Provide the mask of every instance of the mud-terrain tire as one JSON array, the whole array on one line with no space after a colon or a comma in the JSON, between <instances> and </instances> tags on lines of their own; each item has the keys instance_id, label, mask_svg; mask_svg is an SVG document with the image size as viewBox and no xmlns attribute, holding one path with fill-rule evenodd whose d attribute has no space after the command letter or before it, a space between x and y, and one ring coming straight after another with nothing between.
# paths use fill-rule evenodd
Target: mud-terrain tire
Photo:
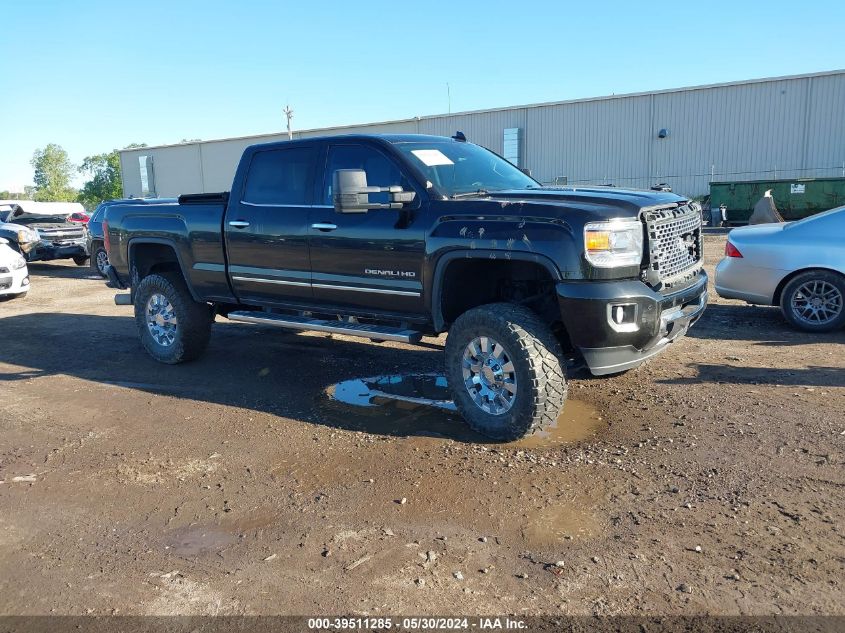
<instances>
[{"instance_id":1,"label":"mud-terrain tire","mask_svg":"<svg viewBox=\"0 0 845 633\"><path fill-rule=\"evenodd\" d=\"M88 263L89 257L87 256L74 256L72 259L77 266L84 266Z\"/></svg>"},{"instance_id":2,"label":"mud-terrain tire","mask_svg":"<svg viewBox=\"0 0 845 633\"><path fill-rule=\"evenodd\" d=\"M809 332L830 332L845 325L845 277L834 272L822 270L812 270L797 275L787 283L781 294L780 305L783 316L794 328Z\"/></svg>"},{"instance_id":3,"label":"mud-terrain tire","mask_svg":"<svg viewBox=\"0 0 845 633\"><path fill-rule=\"evenodd\" d=\"M532 311L522 306L506 303L497 303L477 307L461 315L450 328L445 349L447 377L458 410L472 429L495 440L508 441L520 438L555 423L564 405L567 392L567 384L560 346L549 327ZM501 348L496 359L497 348L491 340Z\"/></svg>"},{"instance_id":4,"label":"mud-terrain tire","mask_svg":"<svg viewBox=\"0 0 845 633\"><path fill-rule=\"evenodd\" d=\"M135 319L142 345L153 358L162 363L175 364L196 359L204 352L209 341L213 319L211 308L208 304L194 301L181 275L169 272L149 275L141 280L134 292Z\"/></svg>"},{"instance_id":5,"label":"mud-terrain tire","mask_svg":"<svg viewBox=\"0 0 845 633\"><path fill-rule=\"evenodd\" d=\"M97 244L93 249L90 259L90 265L92 272L104 278L109 278L105 270L105 266L108 265L108 255L103 245Z\"/></svg>"}]
</instances>

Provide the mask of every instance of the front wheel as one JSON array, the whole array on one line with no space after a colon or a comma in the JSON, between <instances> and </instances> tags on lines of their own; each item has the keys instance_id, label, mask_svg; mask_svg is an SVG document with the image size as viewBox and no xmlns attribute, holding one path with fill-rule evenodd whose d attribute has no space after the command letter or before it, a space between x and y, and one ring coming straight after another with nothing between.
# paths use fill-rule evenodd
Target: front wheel
<instances>
[{"instance_id":1,"label":"front wheel","mask_svg":"<svg viewBox=\"0 0 845 633\"><path fill-rule=\"evenodd\" d=\"M482 305L461 315L451 327L446 344L446 370L456 406L471 428L484 435L499 441L514 440L556 423L566 398L567 386L560 346L550 328L532 311L522 306L505 303Z\"/></svg>"},{"instance_id":2,"label":"front wheel","mask_svg":"<svg viewBox=\"0 0 845 633\"><path fill-rule=\"evenodd\" d=\"M77 266L84 266L88 263L89 257L85 255L79 255L72 258L74 262Z\"/></svg>"},{"instance_id":3,"label":"front wheel","mask_svg":"<svg viewBox=\"0 0 845 633\"><path fill-rule=\"evenodd\" d=\"M829 271L817 270L801 273L788 282L781 295L781 309L786 320L796 328L811 332L826 332L834 330L845 325L845 277Z\"/></svg>"},{"instance_id":4,"label":"front wheel","mask_svg":"<svg viewBox=\"0 0 845 633\"><path fill-rule=\"evenodd\" d=\"M164 273L150 275L142 279L135 290L134 306L136 323L142 344L150 355L158 361L167 364L175 364L195 359L203 353L209 341L213 317L210 305L194 301L181 275L177 273Z\"/></svg>"}]
</instances>

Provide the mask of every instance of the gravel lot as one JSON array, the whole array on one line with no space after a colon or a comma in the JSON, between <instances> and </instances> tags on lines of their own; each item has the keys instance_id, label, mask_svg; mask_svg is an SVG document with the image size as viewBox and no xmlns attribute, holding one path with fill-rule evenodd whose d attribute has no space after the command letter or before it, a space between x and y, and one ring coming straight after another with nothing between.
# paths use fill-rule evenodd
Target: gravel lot
<instances>
[{"instance_id":1,"label":"gravel lot","mask_svg":"<svg viewBox=\"0 0 845 633\"><path fill-rule=\"evenodd\" d=\"M0 307L0 614L683 614L845 614L845 468L845 332L812 336L790 331L774 308L754 308L712 297L708 311L689 335L651 363L621 376L599 379L573 374L570 403L557 431L513 445L495 445L473 435L447 410L384 399L367 408L338 403L327 395L336 382L368 376L441 371L442 338L418 348L218 322L207 354L195 363L172 367L152 362L139 345L130 308L113 306L112 291L85 269L61 263L32 265L30 295ZM723 252L724 235L707 235L709 272Z\"/></svg>"}]
</instances>

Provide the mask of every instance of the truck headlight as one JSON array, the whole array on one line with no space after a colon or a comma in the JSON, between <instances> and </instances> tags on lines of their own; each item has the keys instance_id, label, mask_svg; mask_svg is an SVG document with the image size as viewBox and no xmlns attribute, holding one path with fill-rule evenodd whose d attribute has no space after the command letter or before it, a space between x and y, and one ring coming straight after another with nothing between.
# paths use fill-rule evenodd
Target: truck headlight
<instances>
[{"instance_id":1,"label":"truck headlight","mask_svg":"<svg viewBox=\"0 0 845 633\"><path fill-rule=\"evenodd\" d=\"M585 253L587 261L596 267L605 268L639 265L643 255L643 226L638 219L624 219L589 223L585 225L584 234Z\"/></svg>"}]
</instances>

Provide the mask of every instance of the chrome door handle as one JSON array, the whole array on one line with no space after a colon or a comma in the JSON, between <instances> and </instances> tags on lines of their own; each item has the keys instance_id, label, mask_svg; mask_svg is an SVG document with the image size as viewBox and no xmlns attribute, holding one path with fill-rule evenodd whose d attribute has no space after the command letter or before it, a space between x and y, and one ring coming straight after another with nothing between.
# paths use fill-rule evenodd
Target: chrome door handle
<instances>
[{"instance_id":1,"label":"chrome door handle","mask_svg":"<svg viewBox=\"0 0 845 633\"><path fill-rule=\"evenodd\" d=\"M311 228L323 231L331 231L337 229L337 225L332 223L315 223L311 225Z\"/></svg>"},{"instance_id":2,"label":"chrome door handle","mask_svg":"<svg viewBox=\"0 0 845 633\"><path fill-rule=\"evenodd\" d=\"M230 221L229 224L231 227L238 228L245 228L250 226L250 223L245 221L239 220L235 220L237 221Z\"/></svg>"}]
</instances>

